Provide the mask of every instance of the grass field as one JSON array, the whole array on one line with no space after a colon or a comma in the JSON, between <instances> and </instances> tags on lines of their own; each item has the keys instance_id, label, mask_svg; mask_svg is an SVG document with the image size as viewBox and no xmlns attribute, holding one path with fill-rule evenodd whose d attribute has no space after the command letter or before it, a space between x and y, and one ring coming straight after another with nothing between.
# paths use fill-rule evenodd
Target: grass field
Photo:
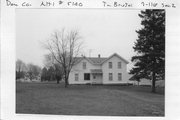
<instances>
[{"instance_id":1,"label":"grass field","mask_svg":"<svg viewBox=\"0 0 180 120\"><path fill-rule=\"evenodd\" d=\"M158 93L155 94L150 92L152 88L145 86L115 86L83 85L72 85L67 88L64 88L64 85L60 84L50 83L16 83L16 113L37 114L48 114L71 115L100 115L111 116L109 115L116 116L164 116L164 89L158 89Z\"/></svg>"}]
</instances>

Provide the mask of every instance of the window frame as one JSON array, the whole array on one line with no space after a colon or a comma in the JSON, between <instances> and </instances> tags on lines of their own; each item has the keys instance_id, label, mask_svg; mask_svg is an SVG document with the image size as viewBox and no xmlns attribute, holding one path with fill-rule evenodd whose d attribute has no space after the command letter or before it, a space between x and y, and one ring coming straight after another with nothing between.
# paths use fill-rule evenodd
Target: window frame
<instances>
[{"instance_id":1,"label":"window frame","mask_svg":"<svg viewBox=\"0 0 180 120\"><path fill-rule=\"evenodd\" d=\"M90 73L84 73L84 80L86 81L90 81ZM88 79L87 80L87 78L88 78Z\"/></svg>"},{"instance_id":2,"label":"window frame","mask_svg":"<svg viewBox=\"0 0 180 120\"><path fill-rule=\"evenodd\" d=\"M87 66L85 61L84 63L83 61L83 69L86 69L86 65Z\"/></svg>"},{"instance_id":3,"label":"window frame","mask_svg":"<svg viewBox=\"0 0 180 120\"><path fill-rule=\"evenodd\" d=\"M79 74L77 73L75 73L75 81L79 81Z\"/></svg>"},{"instance_id":4,"label":"window frame","mask_svg":"<svg viewBox=\"0 0 180 120\"><path fill-rule=\"evenodd\" d=\"M109 69L112 69L113 67L113 66L112 62L108 62Z\"/></svg>"},{"instance_id":5,"label":"window frame","mask_svg":"<svg viewBox=\"0 0 180 120\"><path fill-rule=\"evenodd\" d=\"M109 73L109 81L113 81L113 73Z\"/></svg>"},{"instance_id":6,"label":"window frame","mask_svg":"<svg viewBox=\"0 0 180 120\"><path fill-rule=\"evenodd\" d=\"M118 62L118 69L121 69L122 67L122 63L120 62Z\"/></svg>"},{"instance_id":7,"label":"window frame","mask_svg":"<svg viewBox=\"0 0 180 120\"><path fill-rule=\"evenodd\" d=\"M118 73L118 81L122 81L122 73Z\"/></svg>"}]
</instances>

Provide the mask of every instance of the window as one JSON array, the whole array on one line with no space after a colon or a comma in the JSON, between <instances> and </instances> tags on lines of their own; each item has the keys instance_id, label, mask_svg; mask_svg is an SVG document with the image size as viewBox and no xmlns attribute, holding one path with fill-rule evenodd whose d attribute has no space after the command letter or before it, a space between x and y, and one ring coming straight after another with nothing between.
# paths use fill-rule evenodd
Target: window
<instances>
[{"instance_id":1,"label":"window","mask_svg":"<svg viewBox=\"0 0 180 120\"><path fill-rule=\"evenodd\" d=\"M122 79L122 73L118 73L118 80L121 81Z\"/></svg>"},{"instance_id":2,"label":"window","mask_svg":"<svg viewBox=\"0 0 180 120\"><path fill-rule=\"evenodd\" d=\"M111 70L112 66L112 62L109 62L109 67Z\"/></svg>"},{"instance_id":3,"label":"window","mask_svg":"<svg viewBox=\"0 0 180 120\"><path fill-rule=\"evenodd\" d=\"M121 62L118 62L118 69L122 68L121 67Z\"/></svg>"},{"instance_id":4,"label":"window","mask_svg":"<svg viewBox=\"0 0 180 120\"><path fill-rule=\"evenodd\" d=\"M109 81L112 81L113 79L113 74L111 73L109 73Z\"/></svg>"},{"instance_id":5,"label":"window","mask_svg":"<svg viewBox=\"0 0 180 120\"><path fill-rule=\"evenodd\" d=\"M88 73L84 73L84 80L90 80L90 74Z\"/></svg>"},{"instance_id":6,"label":"window","mask_svg":"<svg viewBox=\"0 0 180 120\"><path fill-rule=\"evenodd\" d=\"M83 62L83 69L86 69L86 62Z\"/></svg>"},{"instance_id":7,"label":"window","mask_svg":"<svg viewBox=\"0 0 180 120\"><path fill-rule=\"evenodd\" d=\"M76 73L75 76L75 81L78 81L79 78L79 74Z\"/></svg>"},{"instance_id":8,"label":"window","mask_svg":"<svg viewBox=\"0 0 180 120\"><path fill-rule=\"evenodd\" d=\"M93 75L93 79L96 79L96 77L97 76Z\"/></svg>"}]
</instances>

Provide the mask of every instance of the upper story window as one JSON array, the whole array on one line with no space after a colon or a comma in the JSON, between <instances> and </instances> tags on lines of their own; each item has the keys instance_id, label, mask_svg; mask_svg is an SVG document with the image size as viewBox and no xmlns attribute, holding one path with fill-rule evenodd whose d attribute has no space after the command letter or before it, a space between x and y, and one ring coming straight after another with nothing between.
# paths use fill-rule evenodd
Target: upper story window
<instances>
[{"instance_id":1,"label":"upper story window","mask_svg":"<svg viewBox=\"0 0 180 120\"><path fill-rule=\"evenodd\" d=\"M113 79L113 74L111 73L109 73L109 81L112 81Z\"/></svg>"},{"instance_id":2,"label":"upper story window","mask_svg":"<svg viewBox=\"0 0 180 120\"><path fill-rule=\"evenodd\" d=\"M121 62L118 62L118 69L121 69Z\"/></svg>"},{"instance_id":3,"label":"upper story window","mask_svg":"<svg viewBox=\"0 0 180 120\"><path fill-rule=\"evenodd\" d=\"M112 69L112 62L109 62L109 68Z\"/></svg>"},{"instance_id":4,"label":"upper story window","mask_svg":"<svg viewBox=\"0 0 180 120\"><path fill-rule=\"evenodd\" d=\"M83 69L86 69L86 62L83 62Z\"/></svg>"}]
</instances>

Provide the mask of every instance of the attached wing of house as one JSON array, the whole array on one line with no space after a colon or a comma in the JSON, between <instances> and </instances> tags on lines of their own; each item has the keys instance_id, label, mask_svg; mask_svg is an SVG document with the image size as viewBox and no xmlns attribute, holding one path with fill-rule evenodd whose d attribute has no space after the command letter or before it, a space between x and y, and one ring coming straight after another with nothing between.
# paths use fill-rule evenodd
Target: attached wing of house
<instances>
[{"instance_id":1,"label":"attached wing of house","mask_svg":"<svg viewBox=\"0 0 180 120\"><path fill-rule=\"evenodd\" d=\"M127 67L128 61L126 60L116 53L115 53L110 56L106 58L104 58L100 57L100 55L97 57L83 57L77 58L77 62L76 63L73 67L70 73L69 78L69 84L88 84L86 83L95 84L113 84L128 83L128 79Z\"/></svg>"}]
</instances>

